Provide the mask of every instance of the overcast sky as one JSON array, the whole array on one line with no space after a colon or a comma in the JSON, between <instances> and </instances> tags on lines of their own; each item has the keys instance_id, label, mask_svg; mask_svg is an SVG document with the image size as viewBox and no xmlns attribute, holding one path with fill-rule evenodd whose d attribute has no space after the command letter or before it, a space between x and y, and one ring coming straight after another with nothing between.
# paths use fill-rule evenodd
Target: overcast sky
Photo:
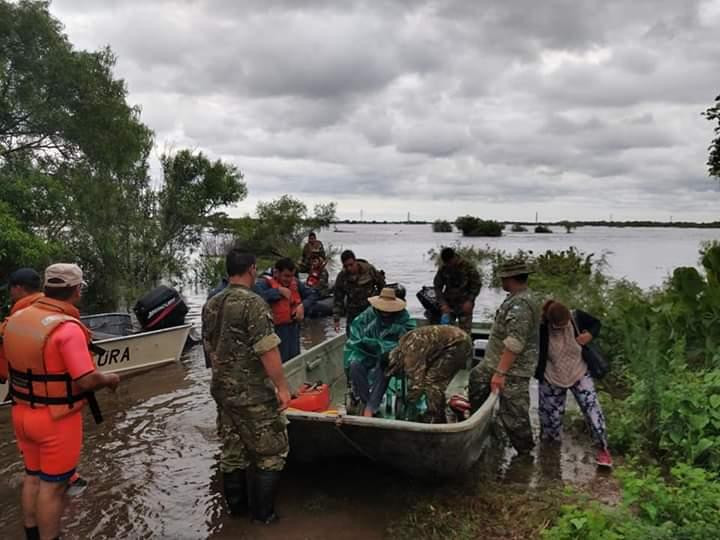
<instances>
[{"instance_id":1,"label":"overcast sky","mask_svg":"<svg viewBox=\"0 0 720 540\"><path fill-rule=\"evenodd\" d=\"M377 219L449 217L468 213L488 218L526 220L585 219L718 219L719 185L706 174L707 149L713 126L700 115L720 92L720 1L668 0L431 0L55 0L51 7L76 46L93 49L109 44L118 57L116 73L127 81L130 103L142 106L144 122L155 131L157 150L189 146L237 164L246 176L251 196L232 213L249 212L256 203L288 192L309 203L337 200L340 217Z\"/></svg>"}]
</instances>

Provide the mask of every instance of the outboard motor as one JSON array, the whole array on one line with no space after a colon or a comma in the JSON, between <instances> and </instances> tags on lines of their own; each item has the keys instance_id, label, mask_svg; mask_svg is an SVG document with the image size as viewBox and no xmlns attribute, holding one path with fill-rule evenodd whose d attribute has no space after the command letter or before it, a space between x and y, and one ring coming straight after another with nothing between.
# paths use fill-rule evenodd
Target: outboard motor
<instances>
[{"instance_id":1,"label":"outboard motor","mask_svg":"<svg viewBox=\"0 0 720 540\"><path fill-rule=\"evenodd\" d=\"M434 287L427 286L423 286L420 291L416 295L421 304L425 309L425 316L431 324L438 324L442 315L442 311L436 296Z\"/></svg>"},{"instance_id":2,"label":"outboard motor","mask_svg":"<svg viewBox=\"0 0 720 540\"><path fill-rule=\"evenodd\" d=\"M148 331L164 329L184 324L188 308L182 297L176 289L165 286L159 286L146 294L137 301L133 309L141 326L143 331Z\"/></svg>"},{"instance_id":3,"label":"outboard motor","mask_svg":"<svg viewBox=\"0 0 720 540\"><path fill-rule=\"evenodd\" d=\"M391 283L386 285L386 286L395 290L396 297L401 300L406 300L406 297L407 293L406 289L402 284L398 283Z\"/></svg>"}]
</instances>

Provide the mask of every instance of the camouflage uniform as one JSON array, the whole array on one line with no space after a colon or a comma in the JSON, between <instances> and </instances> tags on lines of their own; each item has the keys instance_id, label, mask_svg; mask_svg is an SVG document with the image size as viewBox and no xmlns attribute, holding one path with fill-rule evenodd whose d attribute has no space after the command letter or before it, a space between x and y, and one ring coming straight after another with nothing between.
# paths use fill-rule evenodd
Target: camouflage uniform
<instances>
[{"instance_id":1,"label":"camouflage uniform","mask_svg":"<svg viewBox=\"0 0 720 540\"><path fill-rule=\"evenodd\" d=\"M365 260L357 259L359 270L357 274L351 274L343 270L337 276L334 288L334 308L333 313L336 318L346 315L348 329L353 319L365 310L369 305L368 298L379 294L385 284L385 277L383 272L378 270Z\"/></svg>"},{"instance_id":2,"label":"camouflage uniform","mask_svg":"<svg viewBox=\"0 0 720 540\"><path fill-rule=\"evenodd\" d=\"M280 415L274 386L267 376L260 357L280 344L280 340L274 332L271 314L267 304L257 295L242 285L231 285L209 300L203 308L203 343L212 364L212 375L211 392L218 405L218 428L222 441L221 471L228 472L239 469L243 470L253 465L262 470L279 471L283 469L288 452L288 439L285 419Z\"/></svg>"},{"instance_id":3,"label":"camouflage uniform","mask_svg":"<svg viewBox=\"0 0 720 540\"><path fill-rule=\"evenodd\" d=\"M453 326L432 325L418 328L401 337L397 348L391 352L387 375L396 375L403 371L407 378L407 402L416 403L424 393L427 397L428 409L428 419L434 423L442 423L446 422L445 407L445 390L457 372L465 367L472 354L472 346L470 336L461 329Z\"/></svg>"},{"instance_id":4,"label":"camouflage uniform","mask_svg":"<svg viewBox=\"0 0 720 540\"><path fill-rule=\"evenodd\" d=\"M499 363L503 350L507 349L517 355L506 377L504 389L500 397L499 416L515 449L519 451L529 451L534 443L529 417L529 381L534 373L538 356L538 333L541 311L530 290L526 289L507 297L497 311L486 349L484 361L470 371L469 396L473 411L477 410L490 395L490 382Z\"/></svg>"},{"instance_id":5,"label":"camouflage uniform","mask_svg":"<svg viewBox=\"0 0 720 540\"><path fill-rule=\"evenodd\" d=\"M468 301L474 302L481 289L481 280L479 272L472 264L458 257L458 262L453 265L441 265L434 278L434 286L437 300L441 304L446 303L452 311L452 316L457 318L459 326L468 333L471 333L472 323L472 313L468 314L463 313L462 305Z\"/></svg>"},{"instance_id":6,"label":"camouflage uniform","mask_svg":"<svg viewBox=\"0 0 720 540\"><path fill-rule=\"evenodd\" d=\"M311 242L309 241L304 245L302 255L300 267L300 271L309 271L311 264L311 260L312 256L317 255L324 259L326 258L326 254L323 243L318 240Z\"/></svg>"}]
</instances>

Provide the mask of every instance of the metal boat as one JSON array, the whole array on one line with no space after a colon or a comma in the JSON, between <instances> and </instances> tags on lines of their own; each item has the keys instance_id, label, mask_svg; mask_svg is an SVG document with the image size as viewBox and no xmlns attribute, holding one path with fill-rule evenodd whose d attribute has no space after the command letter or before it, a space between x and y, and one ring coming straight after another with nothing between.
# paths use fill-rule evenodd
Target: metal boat
<instances>
[{"instance_id":1,"label":"metal boat","mask_svg":"<svg viewBox=\"0 0 720 540\"><path fill-rule=\"evenodd\" d=\"M94 360L99 370L105 372L126 373L144 370L176 361L180 358L186 343L192 324L186 324L164 329L152 331L134 332L130 315L126 313L106 313L96 315L84 316L80 318L92 332L94 344L105 352L94 354ZM0 385L0 401L7 396L7 383Z\"/></svg>"}]
</instances>

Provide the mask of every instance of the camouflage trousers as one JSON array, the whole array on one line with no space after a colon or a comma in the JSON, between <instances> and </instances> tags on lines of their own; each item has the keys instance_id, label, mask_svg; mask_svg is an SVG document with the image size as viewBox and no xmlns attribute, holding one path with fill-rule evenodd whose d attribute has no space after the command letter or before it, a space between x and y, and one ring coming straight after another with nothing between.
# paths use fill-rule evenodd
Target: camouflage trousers
<instances>
[{"instance_id":1,"label":"camouflage trousers","mask_svg":"<svg viewBox=\"0 0 720 540\"><path fill-rule=\"evenodd\" d=\"M457 303L451 302L447 304L451 308L450 317L451 321L453 324L457 321L457 325L469 335L471 335L473 316L472 312L466 314L463 309L463 302Z\"/></svg>"},{"instance_id":2,"label":"camouflage trousers","mask_svg":"<svg viewBox=\"0 0 720 540\"><path fill-rule=\"evenodd\" d=\"M221 451L220 468L222 472L229 472L240 469L245 470L252 466L269 471L282 471L289 449L286 420L277 409L277 401L267 403L242 407L232 406L227 403L218 403L217 427L221 442Z\"/></svg>"},{"instance_id":3,"label":"camouflage trousers","mask_svg":"<svg viewBox=\"0 0 720 540\"><path fill-rule=\"evenodd\" d=\"M529 378L509 375L505 379L505 387L500 396L498 416L514 448L520 453L530 452L534 445L533 435L529 415L530 402L529 393ZM494 368L482 363L471 370L469 380L469 396L472 412L478 410L491 393L490 382L494 372Z\"/></svg>"},{"instance_id":4,"label":"camouflage trousers","mask_svg":"<svg viewBox=\"0 0 720 540\"><path fill-rule=\"evenodd\" d=\"M421 386L417 389L411 388L408 392L408 402L414 402L418 400L423 391L427 399L427 411L422 420L431 423L446 423L446 398L445 393L448 386L458 371L465 368L472 352L469 340L446 351L432 363L426 372Z\"/></svg>"}]
</instances>

